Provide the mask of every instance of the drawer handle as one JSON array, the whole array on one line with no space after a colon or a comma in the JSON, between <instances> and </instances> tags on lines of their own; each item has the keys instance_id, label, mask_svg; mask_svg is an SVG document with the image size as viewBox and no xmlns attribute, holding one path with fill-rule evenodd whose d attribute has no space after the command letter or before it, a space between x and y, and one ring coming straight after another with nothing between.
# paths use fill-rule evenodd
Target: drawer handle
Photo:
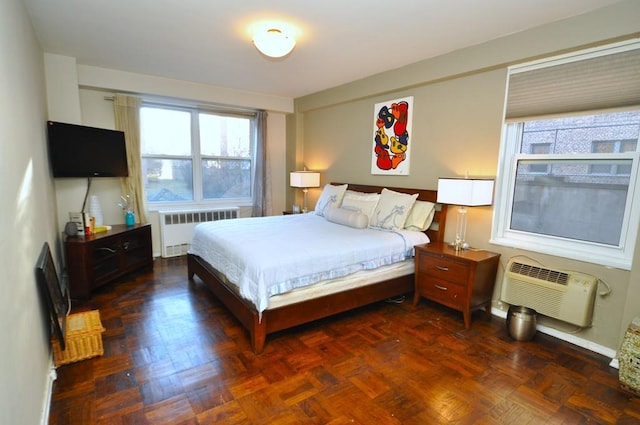
<instances>
[{"instance_id":1,"label":"drawer handle","mask_svg":"<svg viewBox=\"0 0 640 425\"><path fill-rule=\"evenodd\" d=\"M436 270L437 269L441 271L448 271L449 269L448 267L438 266L436 266Z\"/></svg>"},{"instance_id":2,"label":"drawer handle","mask_svg":"<svg viewBox=\"0 0 640 425\"><path fill-rule=\"evenodd\" d=\"M444 291L448 291L448 288L446 287L441 286L436 284L434 284L434 287L440 290Z\"/></svg>"},{"instance_id":3,"label":"drawer handle","mask_svg":"<svg viewBox=\"0 0 640 425\"><path fill-rule=\"evenodd\" d=\"M110 248L104 247L99 247L101 248L97 248L96 251L106 251L111 253L115 253L117 251L115 250Z\"/></svg>"}]
</instances>

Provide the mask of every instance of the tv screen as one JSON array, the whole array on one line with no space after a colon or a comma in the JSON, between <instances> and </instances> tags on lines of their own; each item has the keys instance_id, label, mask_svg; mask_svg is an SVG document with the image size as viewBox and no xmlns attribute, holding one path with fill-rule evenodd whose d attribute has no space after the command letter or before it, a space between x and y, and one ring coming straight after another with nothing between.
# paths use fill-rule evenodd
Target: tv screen
<instances>
[{"instance_id":1,"label":"tv screen","mask_svg":"<svg viewBox=\"0 0 640 425\"><path fill-rule=\"evenodd\" d=\"M48 121L47 125L49 157L54 177L128 177L128 172L124 132L72 124Z\"/></svg>"}]
</instances>

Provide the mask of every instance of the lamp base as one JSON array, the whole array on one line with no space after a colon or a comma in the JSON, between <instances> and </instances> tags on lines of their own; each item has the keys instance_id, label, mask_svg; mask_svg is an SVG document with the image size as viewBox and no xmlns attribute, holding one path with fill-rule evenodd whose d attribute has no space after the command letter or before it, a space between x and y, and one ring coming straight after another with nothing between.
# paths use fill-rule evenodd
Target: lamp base
<instances>
[{"instance_id":1,"label":"lamp base","mask_svg":"<svg viewBox=\"0 0 640 425\"><path fill-rule=\"evenodd\" d=\"M302 213L307 213L308 211L307 204L308 192L308 188L303 188L303 204Z\"/></svg>"},{"instance_id":2,"label":"lamp base","mask_svg":"<svg viewBox=\"0 0 640 425\"><path fill-rule=\"evenodd\" d=\"M460 206L458 211L456 231L456 236L454 244L456 251L463 249L468 249L469 245L465 241L466 237L467 221L467 211L465 206Z\"/></svg>"},{"instance_id":3,"label":"lamp base","mask_svg":"<svg viewBox=\"0 0 640 425\"><path fill-rule=\"evenodd\" d=\"M469 250L470 248L469 244L465 242L457 241L458 242L454 241L455 242L452 242L448 245L457 251L465 250Z\"/></svg>"}]
</instances>

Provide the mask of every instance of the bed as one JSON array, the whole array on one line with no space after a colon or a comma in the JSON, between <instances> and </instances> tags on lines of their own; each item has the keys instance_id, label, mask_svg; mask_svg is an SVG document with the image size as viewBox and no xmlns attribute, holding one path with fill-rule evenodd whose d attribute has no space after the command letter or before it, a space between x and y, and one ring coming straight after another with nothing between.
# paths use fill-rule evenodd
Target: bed
<instances>
[{"instance_id":1,"label":"bed","mask_svg":"<svg viewBox=\"0 0 640 425\"><path fill-rule=\"evenodd\" d=\"M236 286L222 271L223 267L215 267L210 263L223 264L207 258L212 249L200 247L201 243L195 237L188 255L188 278L193 281L195 274L203 281L216 298L227 308L248 331L252 348L256 354L262 352L268 334L289 328L390 298L397 297L412 292L414 287L413 259L391 263L375 270L362 270L338 276L330 280L322 280L309 286L299 287L292 283L293 289L281 294L266 294L269 298L265 306L264 296L253 299ZM417 200L436 204L433 212L431 224L424 232L431 242L443 242L446 216L446 206L436 203L436 191L417 189L347 184L348 191L367 194L379 193L390 190L396 193L417 195ZM308 226L303 220L313 220L313 212L290 218ZM276 225L286 219L277 217L264 217ZM341 183L331 183L332 187L346 187ZM306 242L305 249L316 244ZM274 254L274 262L280 261ZM351 230L344 226L344 232ZM253 256L249 250L247 257ZM321 203L323 195L315 208Z\"/></svg>"}]
</instances>

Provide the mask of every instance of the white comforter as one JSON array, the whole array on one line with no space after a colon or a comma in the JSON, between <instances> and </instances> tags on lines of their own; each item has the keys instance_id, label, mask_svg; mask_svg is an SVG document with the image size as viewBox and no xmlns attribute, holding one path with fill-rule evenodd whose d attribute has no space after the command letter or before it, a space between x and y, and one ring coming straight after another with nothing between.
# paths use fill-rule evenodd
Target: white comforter
<instances>
[{"instance_id":1,"label":"white comforter","mask_svg":"<svg viewBox=\"0 0 640 425\"><path fill-rule=\"evenodd\" d=\"M270 296L283 293L293 289L367 269L371 269L412 258L414 245L430 242L424 233L415 231L389 231L373 229L357 229L327 221L324 217L309 213L301 214L216 221L199 224L196 228L189 252L202 258L227 277L230 282L237 285L242 296L253 303L261 314L268 306Z\"/></svg>"}]
</instances>

